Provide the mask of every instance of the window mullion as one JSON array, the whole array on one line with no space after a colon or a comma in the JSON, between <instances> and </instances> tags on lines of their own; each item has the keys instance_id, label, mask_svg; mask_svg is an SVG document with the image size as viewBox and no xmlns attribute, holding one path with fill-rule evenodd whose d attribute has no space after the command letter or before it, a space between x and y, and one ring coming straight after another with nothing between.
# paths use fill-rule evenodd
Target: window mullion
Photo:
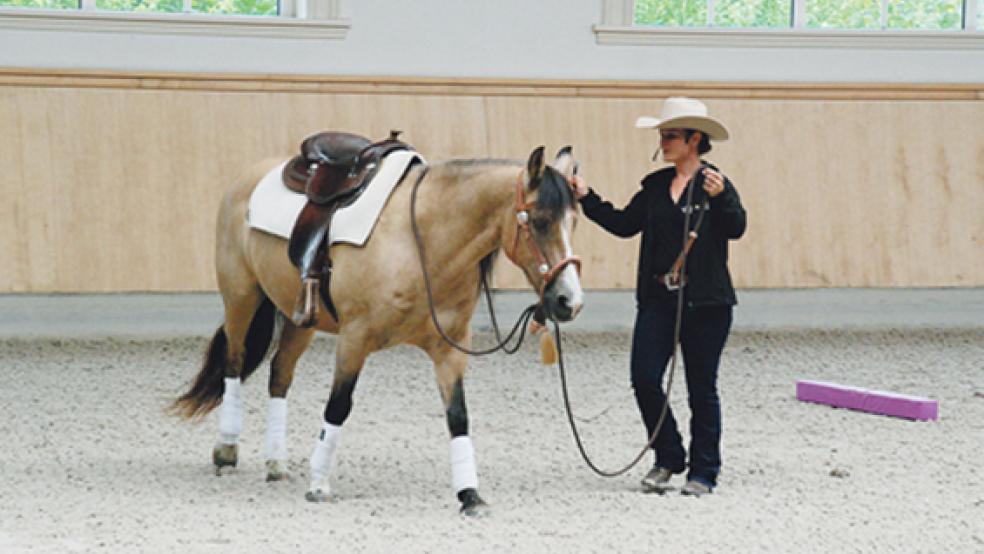
<instances>
[{"instance_id":1,"label":"window mullion","mask_svg":"<svg viewBox=\"0 0 984 554\"><path fill-rule=\"evenodd\" d=\"M977 10L977 6L978 0L964 0L963 10L964 16L964 31L971 32L975 32L977 29L977 21L978 17Z\"/></svg>"},{"instance_id":2,"label":"window mullion","mask_svg":"<svg viewBox=\"0 0 984 554\"><path fill-rule=\"evenodd\" d=\"M79 5L80 9L84 11L92 11L96 9L96 0L80 0Z\"/></svg>"},{"instance_id":3,"label":"window mullion","mask_svg":"<svg viewBox=\"0 0 984 554\"><path fill-rule=\"evenodd\" d=\"M707 0L707 11L706 24L709 28L714 26L715 13L714 12L715 0Z\"/></svg>"},{"instance_id":4,"label":"window mullion","mask_svg":"<svg viewBox=\"0 0 984 554\"><path fill-rule=\"evenodd\" d=\"M635 18L635 0L603 0L602 20L606 25L621 26L630 26L634 24Z\"/></svg>"},{"instance_id":5,"label":"window mullion","mask_svg":"<svg viewBox=\"0 0 984 554\"><path fill-rule=\"evenodd\" d=\"M795 28L804 28L806 19L806 0L792 0L792 26Z\"/></svg>"},{"instance_id":6,"label":"window mullion","mask_svg":"<svg viewBox=\"0 0 984 554\"><path fill-rule=\"evenodd\" d=\"M880 7L880 28L884 30L888 28L888 0L881 0Z\"/></svg>"},{"instance_id":7,"label":"window mullion","mask_svg":"<svg viewBox=\"0 0 984 554\"><path fill-rule=\"evenodd\" d=\"M192 0L183 0L182 11L184 13L191 13L192 11Z\"/></svg>"}]
</instances>

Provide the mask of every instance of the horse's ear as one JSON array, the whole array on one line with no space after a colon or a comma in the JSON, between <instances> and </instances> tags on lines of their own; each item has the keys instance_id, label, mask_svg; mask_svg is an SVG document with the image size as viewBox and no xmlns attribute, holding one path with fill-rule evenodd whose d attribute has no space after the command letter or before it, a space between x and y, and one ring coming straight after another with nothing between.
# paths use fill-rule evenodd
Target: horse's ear
<instances>
[{"instance_id":1,"label":"horse's ear","mask_svg":"<svg viewBox=\"0 0 984 554\"><path fill-rule=\"evenodd\" d=\"M543 174L545 166L544 159L545 146L540 146L531 153L527 166L527 172L529 180L529 185L531 189L537 186Z\"/></svg>"},{"instance_id":2,"label":"horse's ear","mask_svg":"<svg viewBox=\"0 0 984 554\"><path fill-rule=\"evenodd\" d=\"M575 164L574 158L572 152L572 146L568 145L561 149L558 153L554 161L551 165L560 173L569 180L573 177Z\"/></svg>"}]
</instances>

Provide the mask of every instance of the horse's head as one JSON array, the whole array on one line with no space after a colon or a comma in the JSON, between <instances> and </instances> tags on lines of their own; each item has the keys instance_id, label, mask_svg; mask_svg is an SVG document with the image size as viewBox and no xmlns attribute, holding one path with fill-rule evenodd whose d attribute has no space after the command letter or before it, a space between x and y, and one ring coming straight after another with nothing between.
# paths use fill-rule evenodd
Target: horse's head
<instances>
[{"instance_id":1,"label":"horse's head","mask_svg":"<svg viewBox=\"0 0 984 554\"><path fill-rule=\"evenodd\" d=\"M532 151L525 169L519 177L516 186L515 234L511 237L512 247L505 252L523 270L531 284L539 292L547 316L561 322L573 320L583 305L583 293L580 283L580 259L574 256L571 245L571 236L575 226L578 212L571 185L576 165L569 145L560 151L551 165L544 162L544 146Z\"/></svg>"}]
</instances>

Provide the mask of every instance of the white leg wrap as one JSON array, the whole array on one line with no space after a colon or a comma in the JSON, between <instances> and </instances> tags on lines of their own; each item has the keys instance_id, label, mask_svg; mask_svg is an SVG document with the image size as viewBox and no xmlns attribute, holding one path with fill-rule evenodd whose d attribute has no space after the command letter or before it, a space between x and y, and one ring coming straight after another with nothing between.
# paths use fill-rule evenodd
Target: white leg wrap
<instances>
[{"instance_id":1,"label":"white leg wrap","mask_svg":"<svg viewBox=\"0 0 984 554\"><path fill-rule=\"evenodd\" d=\"M477 471L473 444L469 436L460 436L452 439L450 443L450 455L452 475L452 484L453 488L456 493L467 488L472 488L477 489L478 485Z\"/></svg>"},{"instance_id":2,"label":"white leg wrap","mask_svg":"<svg viewBox=\"0 0 984 554\"><path fill-rule=\"evenodd\" d=\"M220 440L222 444L231 445L236 445L242 430L242 400L240 394L240 390L241 382L239 378L225 378L224 383L225 387L222 402L220 408L220 419L219 424Z\"/></svg>"},{"instance_id":3,"label":"white leg wrap","mask_svg":"<svg viewBox=\"0 0 984 554\"><path fill-rule=\"evenodd\" d=\"M340 435L341 427L326 422L323 426L310 459L312 490L319 487L327 493L328 487L328 481L334 471L337 461L337 448Z\"/></svg>"},{"instance_id":4,"label":"white leg wrap","mask_svg":"<svg viewBox=\"0 0 984 554\"><path fill-rule=\"evenodd\" d=\"M286 398L270 398L268 406L267 432L266 435L266 456L267 460L287 461L286 437L288 408Z\"/></svg>"}]
</instances>

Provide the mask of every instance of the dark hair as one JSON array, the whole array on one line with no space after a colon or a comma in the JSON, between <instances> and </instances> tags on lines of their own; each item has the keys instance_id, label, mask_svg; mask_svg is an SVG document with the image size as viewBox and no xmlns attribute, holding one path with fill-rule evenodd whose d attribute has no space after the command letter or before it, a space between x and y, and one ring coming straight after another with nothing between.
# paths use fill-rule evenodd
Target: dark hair
<instances>
[{"instance_id":1,"label":"dark hair","mask_svg":"<svg viewBox=\"0 0 984 554\"><path fill-rule=\"evenodd\" d=\"M689 140L691 136L695 133L700 133L701 137L700 141L698 145L698 153L702 155L708 152L712 149L709 138L707 133L693 129L685 129L685 140Z\"/></svg>"},{"instance_id":2,"label":"dark hair","mask_svg":"<svg viewBox=\"0 0 984 554\"><path fill-rule=\"evenodd\" d=\"M548 213L552 220L560 219L566 211L575 205L573 192L565 177L552 167L546 166L538 186L537 206Z\"/></svg>"}]
</instances>

